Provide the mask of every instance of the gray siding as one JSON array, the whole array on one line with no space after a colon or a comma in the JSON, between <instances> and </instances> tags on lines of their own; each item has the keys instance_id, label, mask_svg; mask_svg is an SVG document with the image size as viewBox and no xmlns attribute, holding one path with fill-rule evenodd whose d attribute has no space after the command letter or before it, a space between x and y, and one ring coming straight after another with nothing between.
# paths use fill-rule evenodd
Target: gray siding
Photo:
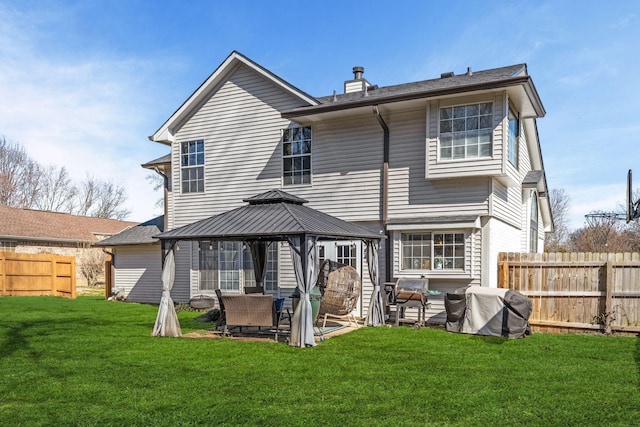
<instances>
[{"instance_id":1,"label":"gray siding","mask_svg":"<svg viewBox=\"0 0 640 427\"><path fill-rule=\"evenodd\" d=\"M289 121L281 118L279 111L301 105L300 101L246 67L240 66L231 73L228 79L176 133L176 142L172 146L173 194L174 202L179 208L175 209L173 227L181 226L214 215L243 204L242 199L281 186L281 157L280 146L281 130L289 125ZM205 193L182 194L180 183L180 142L204 138L205 148Z\"/></svg>"},{"instance_id":2,"label":"gray siding","mask_svg":"<svg viewBox=\"0 0 640 427\"><path fill-rule=\"evenodd\" d=\"M390 116L389 122L391 145L389 181L389 213L390 219L446 215L455 212L457 216L473 214L482 215L488 214L489 178L462 178L433 181L425 178L425 110L418 110Z\"/></svg>"},{"instance_id":3,"label":"gray siding","mask_svg":"<svg viewBox=\"0 0 640 427\"><path fill-rule=\"evenodd\" d=\"M143 303L159 303L162 292L161 277L162 265L160 245L141 245L139 246L120 246L113 249L115 256L115 287L124 290L127 301Z\"/></svg>"},{"instance_id":4,"label":"gray siding","mask_svg":"<svg viewBox=\"0 0 640 427\"><path fill-rule=\"evenodd\" d=\"M282 187L286 191L290 191L308 200L310 206L348 221L369 221L379 219L380 181L383 158L383 132L372 113L370 116L348 120L339 120L312 125L313 137L312 159L313 167L312 186L302 186Z\"/></svg>"},{"instance_id":5,"label":"gray siding","mask_svg":"<svg viewBox=\"0 0 640 427\"><path fill-rule=\"evenodd\" d=\"M175 274L174 285L171 292L171 297L175 303L188 303L191 297L190 292L191 260L192 258L191 242L185 241L179 241L178 244L179 249L175 253Z\"/></svg>"}]
</instances>

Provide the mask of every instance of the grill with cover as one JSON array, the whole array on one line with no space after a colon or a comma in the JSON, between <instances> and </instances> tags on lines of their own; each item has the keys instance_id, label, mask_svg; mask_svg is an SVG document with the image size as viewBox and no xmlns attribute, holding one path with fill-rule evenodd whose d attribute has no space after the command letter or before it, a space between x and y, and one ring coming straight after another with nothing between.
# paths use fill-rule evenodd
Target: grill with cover
<instances>
[{"instance_id":1,"label":"grill with cover","mask_svg":"<svg viewBox=\"0 0 640 427\"><path fill-rule=\"evenodd\" d=\"M384 285L386 287L389 304L396 306L395 324L398 326L401 320L405 320L405 308L418 308L418 325L423 325L426 319L426 309L431 307L428 301L429 290L428 287L428 279L424 278L400 278L394 283Z\"/></svg>"}]
</instances>

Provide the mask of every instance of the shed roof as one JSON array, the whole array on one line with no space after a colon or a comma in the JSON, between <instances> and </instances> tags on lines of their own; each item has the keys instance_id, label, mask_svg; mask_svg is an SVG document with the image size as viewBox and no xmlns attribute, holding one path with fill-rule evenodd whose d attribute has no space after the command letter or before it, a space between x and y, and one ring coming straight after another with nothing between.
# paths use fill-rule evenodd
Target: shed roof
<instances>
[{"instance_id":1,"label":"shed roof","mask_svg":"<svg viewBox=\"0 0 640 427\"><path fill-rule=\"evenodd\" d=\"M98 242L93 246L100 246L104 247L111 246L136 245L145 244L151 244L159 242L160 239L153 237L164 231L164 215L162 215L147 221L136 226L125 230L115 235Z\"/></svg>"},{"instance_id":2,"label":"shed roof","mask_svg":"<svg viewBox=\"0 0 640 427\"><path fill-rule=\"evenodd\" d=\"M163 240L191 240L200 239L223 240L283 240L290 236L309 234L328 239L381 239L380 235L367 229L303 205L307 201L280 190L272 190L245 200L249 204L155 236Z\"/></svg>"},{"instance_id":3,"label":"shed roof","mask_svg":"<svg viewBox=\"0 0 640 427\"><path fill-rule=\"evenodd\" d=\"M73 215L66 213L15 208L0 204L0 238L16 240L62 241L89 243L99 240L100 236L116 234L129 227L136 226L138 222L123 221L112 219L98 218Z\"/></svg>"},{"instance_id":4,"label":"shed roof","mask_svg":"<svg viewBox=\"0 0 640 427\"><path fill-rule=\"evenodd\" d=\"M141 165L143 168L152 169L157 166L165 165L171 163L171 153L169 153L165 155L156 159L150 161Z\"/></svg>"}]
</instances>

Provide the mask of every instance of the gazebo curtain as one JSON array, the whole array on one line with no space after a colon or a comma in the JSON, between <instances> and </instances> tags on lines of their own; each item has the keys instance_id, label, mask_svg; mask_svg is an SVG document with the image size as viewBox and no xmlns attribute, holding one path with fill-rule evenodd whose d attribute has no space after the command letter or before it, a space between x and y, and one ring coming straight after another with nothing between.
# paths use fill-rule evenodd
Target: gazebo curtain
<instances>
[{"instance_id":1,"label":"gazebo curtain","mask_svg":"<svg viewBox=\"0 0 640 427\"><path fill-rule=\"evenodd\" d=\"M378 260L379 249L380 245L379 241L368 240L366 241L367 251L367 261L370 279L373 284L373 292L370 300L370 304L365 321L365 325L370 326L377 326L385 324L384 313L384 302L379 281Z\"/></svg>"},{"instance_id":2,"label":"gazebo curtain","mask_svg":"<svg viewBox=\"0 0 640 427\"><path fill-rule=\"evenodd\" d=\"M264 287L264 281L267 269L268 249L270 242L264 241L249 241L248 244L249 245L253 263L256 285L257 286Z\"/></svg>"},{"instance_id":3,"label":"gazebo curtain","mask_svg":"<svg viewBox=\"0 0 640 427\"><path fill-rule=\"evenodd\" d=\"M170 294L174 282L175 272L175 266L174 249L171 247L165 258L162 273L162 296L160 301L158 313L152 334L154 336L160 336L181 337L181 329L178 320L173 301Z\"/></svg>"},{"instance_id":4,"label":"gazebo curtain","mask_svg":"<svg viewBox=\"0 0 640 427\"><path fill-rule=\"evenodd\" d=\"M311 346L315 346L313 327L312 310L310 299L310 292L316 285L319 267L318 263L316 242L318 237L306 235L304 237L296 236L288 238L298 288L300 292L300 299L295 311L292 319L290 345L300 347Z\"/></svg>"}]
</instances>

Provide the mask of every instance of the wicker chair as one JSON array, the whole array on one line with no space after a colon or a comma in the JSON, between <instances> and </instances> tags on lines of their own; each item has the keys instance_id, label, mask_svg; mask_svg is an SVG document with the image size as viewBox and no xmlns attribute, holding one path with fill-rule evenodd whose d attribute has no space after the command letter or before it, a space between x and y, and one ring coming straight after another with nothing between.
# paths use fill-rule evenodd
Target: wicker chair
<instances>
[{"instance_id":1,"label":"wicker chair","mask_svg":"<svg viewBox=\"0 0 640 427\"><path fill-rule=\"evenodd\" d=\"M326 322L328 317L339 319L347 319L349 323L359 327L358 323L353 312L357 305L361 290L361 278L355 269L350 266L341 266L332 271L324 262L321 268L321 274L328 272L322 282L321 290L323 294L319 310L319 315L323 316L323 328L326 328Z\"/></svg>"}]
</instances>

